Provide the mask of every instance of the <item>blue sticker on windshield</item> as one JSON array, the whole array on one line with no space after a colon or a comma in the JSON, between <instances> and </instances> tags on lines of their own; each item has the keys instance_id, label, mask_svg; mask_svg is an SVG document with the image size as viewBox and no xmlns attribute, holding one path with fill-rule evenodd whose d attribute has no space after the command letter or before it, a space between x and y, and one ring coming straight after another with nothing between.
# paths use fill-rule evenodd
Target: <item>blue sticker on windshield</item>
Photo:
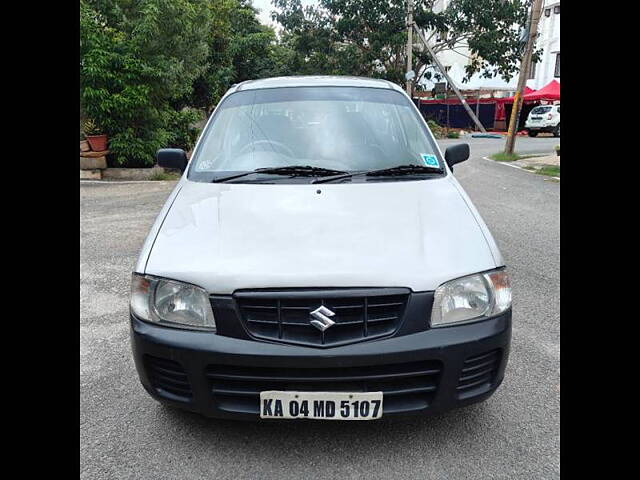
<instances>
[{"instance_id":1,"label":"blue sticker on windshield","mask_svg":"<svg viewBox=\"0 0 640 480\"><path fill-rule=\"evenodd\" d=\"M425 165L431 167L440 168L439 162L436 156L431 154L421 154L421 156L423 160Z\"/></svg>"}]
</instances>

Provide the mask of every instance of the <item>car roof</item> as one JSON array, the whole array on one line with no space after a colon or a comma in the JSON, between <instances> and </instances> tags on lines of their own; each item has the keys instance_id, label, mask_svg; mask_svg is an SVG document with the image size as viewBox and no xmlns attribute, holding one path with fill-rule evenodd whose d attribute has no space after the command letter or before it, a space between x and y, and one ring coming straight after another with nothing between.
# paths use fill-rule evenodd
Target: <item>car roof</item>
<instances>
[{"instance_id":1,"label":"car roof","mask_svg":"<svg viewBox=\"0 0 640 480\"><path fill-rule=\"evenodd\" d=\"M245 81L231 87L228 93L239 91L260 89L290 87L304 87L308 86L319 87L337 86L346 87L361 87L391 89L403 92L402 88L396 84L386 80L363 77L345 76L289 76L287 77L277 77Z\"/></svg>"}]
</instances>

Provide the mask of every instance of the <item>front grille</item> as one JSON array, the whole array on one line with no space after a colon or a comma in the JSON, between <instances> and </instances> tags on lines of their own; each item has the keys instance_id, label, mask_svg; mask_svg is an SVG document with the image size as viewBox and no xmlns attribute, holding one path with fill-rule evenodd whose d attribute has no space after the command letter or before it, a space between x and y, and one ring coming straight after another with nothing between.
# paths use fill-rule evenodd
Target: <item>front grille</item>
<instances>
[{"instance_id":1,"label":"front grille","mask_svg":"<svg viewBox=\"0 0 640 480\"><path fill-rule=\"evenodd\" d=\"M384 391L383 408L384 414L408 412L425 408L430 404L437 389L442 366L439 360L398 364L358 367L304 368L250 367L219 365L210 365L206 370L205 374L209 381L210 388L218 407L229 412L259 414L259 392L268 390L301 391L368 392Z\"/></svg>"},{"instance_id":2,"label":"front grille","mask_svg":"<svg viewBox=\"0 0 640 480\"><path fill-rule=\"evenodd\" d=\"M288 290L284 291L239 291L234 294L244 324L250 334L256 338L285 343L324 347L373 339L393 334L399 327L409 295L409 290L402 288L383 288L377 289ZM313 319L309 314L323 305L335 314L331 319L335 324L322 332L309 322Z\"/></svg>"},{"instance_id":3,"label":"front grille","mask_svg":"<svg viewBox=\"0 0 640 480\"><path fill-rule=\"evenodd\" d=\"M173 400L182 401L190 401L192 397L192 391L186 373L180 364L171 360L146 355L145 360L148 376L152 385L160 395Z\"/></svg>"},{"instance_id":4,"label":"front grille","mask_svg":"<svg viewBox=\"0 0 640 480\"><path fill-rule=\"evenodd\" d=\"M470 357L464 362L457 388L459 398L465 398L483 393L490 388L500 364L500 350L494 350L484 354Z\"/></svg>"}]
</instances>

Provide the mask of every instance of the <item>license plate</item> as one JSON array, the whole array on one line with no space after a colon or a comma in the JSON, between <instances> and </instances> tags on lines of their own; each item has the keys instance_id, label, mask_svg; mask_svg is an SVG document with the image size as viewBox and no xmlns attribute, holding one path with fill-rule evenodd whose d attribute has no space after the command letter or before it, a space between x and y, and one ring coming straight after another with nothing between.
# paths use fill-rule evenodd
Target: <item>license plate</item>
<instances>
[{"instance_id":1,"label":"license plate","mask_svg":"<svg viewBox=\"0 0 640 480\"><path fill-rule=\"evenodd\" d=\"M260 395L260 417L271 419L306 419L329 420L371 420L381 418L383 409L383 392L357 392L352 393L344 392L308 392L286 391L262 391Z\"/></svg>"}]
</instances>

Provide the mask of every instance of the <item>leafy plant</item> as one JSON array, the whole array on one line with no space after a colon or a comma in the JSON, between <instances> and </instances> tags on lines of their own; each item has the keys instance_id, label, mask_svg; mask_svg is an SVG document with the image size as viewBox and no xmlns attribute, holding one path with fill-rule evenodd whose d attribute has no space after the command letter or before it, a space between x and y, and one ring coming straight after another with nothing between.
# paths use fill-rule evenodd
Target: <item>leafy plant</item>
<instances>
[{"instance_id":1,"label":"leafy plant","mask_svg":"<svg viewBox=\"0 0 640 480\"><path fill-rule=\"evenodd\" d=\"M435 120L429 119L427 122L429 128L433 134L435 138L439 139L444 138L444 128L438 124Z\"/></svg>"},{"instance_id":2,"label":"leafy plant","mask_svg":"<svg viewBox=\"0 0 640 480\"><path fill-rule=\"evenodd\" d=\"M458 131L452 131L454 130L447 132L447 138L454 139L458 139L460 136Z\"/></svg>"},{"instance_id":3,"label":"leafy plant","mask_svg":"<svg viewBox=\"0 0 640 480\"><path fill-rule=\"evenodd\" d=\"M81 130L83 135L86 136L98 135L102 133L93 120L89 119L87 119L82 122Z\"/></svg>"},{"instance_id":4,"label":"leafy plant","mask_svg":"<svg viewBox=\"0 0 640 480\"><path fill-rule=\"evenodd\" d=\"M560 145L556 145L554 148L554 150L559 151L560 151Z\"/></svg>"}]
</instances>

